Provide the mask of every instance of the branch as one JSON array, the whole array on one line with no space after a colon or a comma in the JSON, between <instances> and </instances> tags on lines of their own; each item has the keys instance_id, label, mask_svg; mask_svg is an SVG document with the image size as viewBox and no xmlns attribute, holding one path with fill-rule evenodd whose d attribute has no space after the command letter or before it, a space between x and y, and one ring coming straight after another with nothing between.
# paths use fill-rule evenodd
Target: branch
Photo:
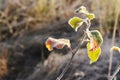
<instances>
[{"instance_id":1,"label":"branch","mask_svg":"<svg viewBox=\"0 0 120 80\"><path fill-rule=\"evenodd\" d=\"M112 76L110 80L113 80L115 76L116 76L120 69L120 65L119 65Z\"/></svg>"},{"instance_id":2,"label":"branch","mask_svg":"<svg viewBox=\"0 0 120 80\"><path fill-rule=\"evenodd\" d=\"M57 78L56 80L61 80L64 75L68 70L73 59L75 55L82 45L86 36L85 32L82 38L79 42L79 44L74 52L73 51L70 47L70 51L72 52L72 55L70 59L66 65L62 72ZM80 43L80 41L81 41L81 42Z\"/></svg>"},{"instance_id":3,"label":"branch","mask_svg":"<svg viewBox=\"0 0 120 80\"><path fill-rule=\"evenodd\" d=\"M112 40L112 47L114 45L116 32L118 22L119 14L120 11L117 11L115 17L115 22L113 31ZM114 51L110 52L109 67L108 70L108 78L110 78L111 74L112 64L113 52Z\"/></svg>"}]
</instances>

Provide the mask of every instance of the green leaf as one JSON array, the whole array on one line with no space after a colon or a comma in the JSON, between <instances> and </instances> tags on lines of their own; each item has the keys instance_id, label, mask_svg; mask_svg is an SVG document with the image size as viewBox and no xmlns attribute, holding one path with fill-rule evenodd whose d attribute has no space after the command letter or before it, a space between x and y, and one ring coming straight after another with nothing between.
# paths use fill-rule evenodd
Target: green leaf
<instances>
[{"instance_id":1,"label":"green leaf","mask_svg":"<svg viewBox=\"0 0 120 80\"><path fill-rule=\"evenodd\" d=\"M103 42L103 38L101 34L98 30L94 30L90 31L89 30L86 32L88 37L90 40L91 41L96 41L98 46L102 46L101 45Z\"/></svg>"},{"instance_id":2,"label":"green leaf","mask_svg":"<svg viewBox=\"0 0 120 80\"><path fill-rule=\"evenodd\" d=\"M83 24L83 20L81 18L77 17L72 17L74 18L71 18L68 22L70 26L74 29L76 30L74 31L77 31L79 27Z\"/></svg>"},{"instance_id":3,"label":"green leaf","mask_svg":"<svg viewBox=\"0 0 120 80\"><path fill-rule=\"evenodd\" d=\"M90 43L87 43L87 48L88 56L90 60L90 64L91 64L97 61L101 53L101 48L99 46L98 48L94 50L90 50Z\"/></svg>"},{"instance_id":4,"label":"green leaf","mask_svg":"<svg viewBox=\"0 0 120 80\"><path fill-rule=\"evenodd\" d=\"M92 35L91 38L97 42L99 47L103 42L103 39L101 33L97 30L93 30L91 31L90 31Z\"/></svg>"},{"instance_id":5,"label":"green leaf","mask_svg":"<svg viewBox=\"0 0 120 80\"><path fill-rule=\"evenodd\" d=\"M92 13L88 13L90 14L86 14L89 19L91 20L95 18L95 15Z\"/></svg>"}]
</instances>

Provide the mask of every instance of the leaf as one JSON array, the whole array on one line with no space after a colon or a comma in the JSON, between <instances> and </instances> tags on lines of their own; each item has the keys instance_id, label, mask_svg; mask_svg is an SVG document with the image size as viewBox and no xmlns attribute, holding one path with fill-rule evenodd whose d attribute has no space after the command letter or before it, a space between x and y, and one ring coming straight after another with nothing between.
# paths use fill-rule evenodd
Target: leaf
<instances>
[{"instance_id":1,"label":"leaf","mask_svg":"<svg viewBox=\"0 0 120 80\"><path fill-rule=\"evenodd\" d=\"M100 47L103 41L103 40L102 36L98 30L94 30L90 31L88 29L87 34L90 40L89 44L88 42L87 45L88 56L90 59L90 64L92 64L92 63L97 61L101 53L101 48Z\"/></svg>"},{"instance_id":2,"label":"leaf","mask_svg":"<svg viewBox=\"0 0 120 80\"><path fill-rule=\"evenodd\" d=\"M93 13L89 13L87 9L85 8L87 7L82 6L75 11L77 13L82 13L86 15L87 17L87 18L91 20L95 18L95 15Z\"/></svg>"},{"instance_id":3,"label":"leaf","mask_svg":"<svg viewBox=\"0 0 120 80\"><path fill-rule=\"evenodd\" d=\"M88 9L87 11L86 7L82 6L75 11L78 13L89 14Z\"/></svg>"},{"instance_id":4,"label":"leaf","mask_svg":"<svg viewBox=\"0 0 120 80\"><path fill-rule=\"evenodd\" d=\"M92 42L96 42L96 43L98 47L101 46L102 42L103 44L103 39L101 33L97 30L94 30L87 32L87 34L90 39L91 44Z\"/></svg>"},{"instance_id":5,"label":"leaf","mask_svg":"<svg viewBox=\"0 0 120 80\"><path fill-rule=\"evenodd\" d=\"M87 43L87 48L88 56L90 60L90 64L91 64L97 61L101 53L101 48L99 47L95 50L90 50L90 43Z\"/></svg>"},{"instance_id":6,"label":"leaf","mask_svg":"<svg viewBox=\"0 0 120 80\"><path fill-rule=\"evenodd\" d=\"M90 39L90 50L93 51L97 49L99 47L97 41L92 39L91 41Z\"/></svg>"},{"instance_id":7,"label":"leaf","mask_svg":"<svg viewBox=\"0 0 120 80\"><path fill-rule=\"evenodd\" d=\"M110 49L112 50L117 51L120 53L120 48L116 46L114 46Z\"/></svg>"},{"instance_id":8,"label":"leaf","mask_svg":"<svg viewBox=\"0 0 120 80\"><path fill-rule=\"evenodd\" d=\"M70 41L67 39L56 39L49 37L46 41L45 43L46 47L50 52L51 50L52 52L53 48L61 49L66 45L69 49L71 46Z\"/></svg>"},{"instance_id":9,"label":"leaf","mask_svg":"<svg viewBox=\"0 0 120 80\"><path fill-rule=\"evenodd\" d=\"M95 15L93 13L89 13L88 15L87 13L87 17L91 20L95 18Z\"/></svg>"},{"instance_id":10,"label":"leaf","mask_svg":"<svg viewBox=\"0 0 120 80\"><path fill-rule=\"evenodd\" d=\"M74 31L77 31L79 27L83 24L83 20L81 18L77 17L72 17L74 18L71 18L68 22L70 26L74 29L76 30Z\"/></svg>"}]
</instances>

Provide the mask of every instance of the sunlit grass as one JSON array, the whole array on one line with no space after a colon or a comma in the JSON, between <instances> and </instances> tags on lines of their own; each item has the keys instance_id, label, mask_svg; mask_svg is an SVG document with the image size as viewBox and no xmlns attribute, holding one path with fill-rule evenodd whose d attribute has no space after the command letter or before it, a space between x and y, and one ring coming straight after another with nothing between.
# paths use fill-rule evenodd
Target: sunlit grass
<instances>
[{"instance_id":1,"label":"sunlit grass","mask_svg":"<svg viewBox=\"0 0 120 80\"><path fill-rule=\"evenodd\" d=\"M64 21L71 18L73 15L74 14L73 11L74 10L80 6L82 5L86 7L95 13L96 18L98 23L98 25L97 25L102 33L106 32L107 33L109 34L110 33L110 29L113 29L114 21L116 13L119 10L120 0L103 0L105 1L99 0L86 0L88 1L80 0L73 0L75 1L69 0L25 0L23 1L19 0L15 1L8 0L8 2L6 6L1 10L0 11L0 24L4 26L8 26L9 29L11 33L15 32L11 29L15 26L24 26L22 25L26 26L21 28L21 29L36 28L35 26L38 24L47 24L59 21ZM120 21L120 19L117 20ZM2 4L1 6L3 6ZM41 27L40 25L39 27Z\"/></svg>"},{"instance_id":2,"label":"sunlit grass","mask_svg":"<svg viewBox=\"0 0 120 80\"><path fill-rule=\"evenodd\" d=\"M112 32L109 30L113 30L113 29L115 22L115 18L117 14L117 11L119 14L120 8L119 10L120 0L103 0L105 1L99 0L93 0L95 1L91 0L92 3L91 8L94 12L95 13L97 18L98 18L99 22L99 26L98 24L99 28L100 29L107 33L108 34ZM118 25L118 22L120 19L118 19L117 23ZM120 17L119 15L118 17Z\"/></svg>"}]
</instances>

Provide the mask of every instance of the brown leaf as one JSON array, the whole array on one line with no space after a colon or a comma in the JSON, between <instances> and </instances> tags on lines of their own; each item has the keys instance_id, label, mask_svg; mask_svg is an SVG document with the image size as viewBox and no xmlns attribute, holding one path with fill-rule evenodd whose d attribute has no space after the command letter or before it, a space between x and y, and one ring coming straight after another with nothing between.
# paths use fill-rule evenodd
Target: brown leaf
<instances>
[{"instance_id":1,"label":"brown leaf","mask_svg":"<svg viewBox=\"0 0 120 80\"><path fill-rule=\"evenodd\" d=\"M45 44L49 51L52 51L53 49L54 48L61 49L66 45L69 49L71 47L70 42L68 39L65 39L61 38L63 39L59 39L51 38L51 37L47 39Z\"/></svg>"}]
</instances>

